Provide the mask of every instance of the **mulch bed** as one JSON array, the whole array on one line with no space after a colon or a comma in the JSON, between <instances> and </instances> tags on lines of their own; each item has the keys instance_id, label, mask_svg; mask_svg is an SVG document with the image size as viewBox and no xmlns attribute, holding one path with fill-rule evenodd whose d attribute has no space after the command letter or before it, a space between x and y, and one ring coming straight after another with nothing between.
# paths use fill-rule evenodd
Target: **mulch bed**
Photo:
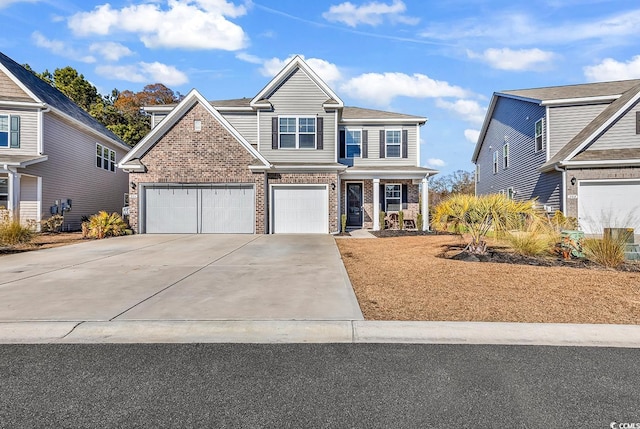
<instances>
[{"instance_id":1,"label":"mulch bed","mask_svg":"<svg viewBox=\"0 0 640 429\"><path fill-rule=\"evenodd\" d=\"M30 243L19 244L12 246L0 246L0 255L12 254L57 247L77 243L83 240L81 232L63 232L61 233L42 233L36 234Z\"/></svg>"}]
</instances>

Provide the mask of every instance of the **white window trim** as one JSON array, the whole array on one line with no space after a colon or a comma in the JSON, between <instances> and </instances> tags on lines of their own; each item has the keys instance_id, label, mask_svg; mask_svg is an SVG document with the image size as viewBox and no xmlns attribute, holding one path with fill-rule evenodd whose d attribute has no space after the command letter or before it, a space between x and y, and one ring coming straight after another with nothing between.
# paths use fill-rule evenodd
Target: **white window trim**
<instances>
[{"instance_id":1,"label":"white window trim","mask_svg":"<svg viewBox=\"0 0 640 429\"><path fill-rule=\"evenodd\" d=\"M20 115L14 115L7 113L1 113L0 117L7 117L7 130L1 133L7 132L7 146L0 146L0 148L5 149L20 149L20 143L18 140L18 146L12 148L12 132L13 134L12 125L12 118L16 117L20 118ZM17 131L20 132L20 125ZM20 135L18 135L18 139L20 139Z\"/></svg>"},{"instance_id":2,"label":"white window trim","mask_svg":"<svg viewBox=\"0 0 640 429\"><path fill-rule=\"evenodd\" d=\"M402 129L398 128L395 128L391 129L385 129L385 158L402 158ZM389 142L388 133L390 132L398 132L399 134L399 139L400 137L399 143L392 143L391 146L398 146L399 150L398 152L398 156L389 156L389 152L388 149L390 145Z\"/></svg>"},{"instance_id":3,"label":"white window trim","mask_svg":"<svg viewBox=\"0 0 640 429\"><path fill-rule=\"evenodd\" d=\"M356 129L352 128L345 128L345 158L348 159L362 158L362 147L363 143L362 138L362 129L360 128ZM349 132L359 132L360 136L360 142L359 144L360 152L359 156L353 157L349 157L348 154L348 146L357 146L354 144L349 145L347 141L347 137Z\"/></svg>"},{"instance_id":4,"label":"white window trim","mask_svg":"<svg viewBox=\"0 0 640 429\"><path fill-rule=\"evenodd\" d=\"M534 152L539 152L543 150L544 148L544 124L543 119L545 118L540 118L539 120L535 122L534 127ZM537 132L537 124L541 122L540 133L539 135ZM537 145L538 136L540 139L540 148L538 148L538 143Z\"/></svg>"},{"instance_id":5,"label":"white window trim","mask_svg":"<svg viewBox=\"0 0 640 429\"><path fill-rule=\"evenodd\" d=\"M493 152L493 174L497 174L498 172L498 159L499 155L497 150Z\"/></svg>"},{"instance_id":6,"label":"white window trim","mask_svg":"<svg viewBox=\"0 0 640 429\"><path fill-rule=\"evenodd\" d=\"M502 150L503 168L504 169L508 169L509 167L509 158L510 156L509 143L505 143L503 146Z\"/></svg>"},{"instance_id":7,"label":"white window trim","mask_svg":"<svg viewBox=\"0 0 640 429\"><path fill-rule=\"evenodd\" d=\"M101 170L107 171L109 172L116 173L117 169L116 164L117 166L117 155L115 151L104 145L96 142L96 158L94 158L94 165ZM96 164L97 154L97 148L100 148L100 153L101 165L99 168ZM104 151L105 147L107 149L109 158L105 159L104 155ZM105 162L106 160L108 168L104 168ZM113 153L113 160L111 160L111 156ZM113 169L111 168L113 165Z\"/></svg>"},{"instance_id":8,"label":"white window trim","mask_svg":"<svg viewBox=\"0 0 640 429\"><path fill-rule=\"evenodd\" d=\"M513 187L508 187L510 188L507 188L506 194L509 199L514 199L515 195L515 192Z\"/></svg>"},{"instance_id":9,"label":"white window trim","mask_svg":"<svg viewBox=\"0 0 640 429\"><path fill-rule=\"evenodd\" d=\"M285 150L313 150L317 149L317 134L318 130L317 123L317 116L307 115L300 116L292 115L283 115L278 117L278 149ZM280 119L295 119L295 147L292 148L288 147L281 147L281 135L284 134L288 135L292 133L281 133L280 128ZM299 131L299 119L314 119L314 128L315 130L313 134L314 138L314 147L305 148L301 148L299 144L300 140L300 135L310 135L313 133L303 132Z\"/></svg>"},{"instance_id":10,"label":"white window trim","mask_svg":"<svg viewBox=\"0 0 640 429\"><path fill-rule=\"evenodd\" d=\"M399 204L400 209L396 211L401 211L402 209L402 184L400 183L384 183L384 187L385 191L384 195L385 199L385 213L389 213L388 206L388 201L386 189L387 186L398 186L399 188L399 198L398 196L399 201L398 206ZM392 199L396 199L394 196ZM396 212L395 210L391 212Z\"/></svg>"}]
</instances>

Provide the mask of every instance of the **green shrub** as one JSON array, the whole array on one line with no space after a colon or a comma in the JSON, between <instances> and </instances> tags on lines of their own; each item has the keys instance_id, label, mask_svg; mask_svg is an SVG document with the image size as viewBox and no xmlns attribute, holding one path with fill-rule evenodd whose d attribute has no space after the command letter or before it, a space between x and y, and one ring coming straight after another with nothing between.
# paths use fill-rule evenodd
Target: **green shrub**
<instances>
[{"instance_id":1,"label":"green shrub","mask_svg":"<svg viewBox=\"0 0 640 429\"><path fill-rule=\"evenodd\" d=\"M423 215L420 213L418 213L416 217L416 228L419 230L417 231L422 231L423 227Z\"/></svg>"},{"instance_id":2,"label":"green shrub","mask_svg":"<svg viewBox=\"0 0 640 429\"><path fill-rule=\"evenodd\" d=\"M64 222L64 216L56 214L47 219L41 221L41 230L44 232L60 232L62 226Z\"/></svg>"},{"instance_id":3,"label":"green shrub","mask_svg":"<svg viewBox=\"0 0 640 429\"><path fill-rule=\"evenodd\" d=\"M88 236L100 239L107 237L124 235L128 225L122 219L118 213L114 213L110 214L104 211L100 211L99 213L91 216L88 222Z\"/></svg>"},{"instance_id":4,"label":"green shrub","mask_svg":"<svg viewBox=\"0 0 640 429\"><path fill-rule=\"evenodd\" d=\"M0 243L6 245L15 245L21 243L27 243L32 240L34 232L30 227L21 225L19 221L7 220L3 220L0 224Z\"/></svg>"},{"instance_id":5,"label":"green shrub","mask_svg":"<svg viewBox=\"0 0 640 429\"><path fill-rule=\"evenodd\" d=\"M346 214L342 214L341 217L341 232L344 234L346 231L347 216Z\"/></svg>"},{"instance_id":6,"label":"green shrub","mask_svg":"<svg viewBox=\"0 0 640 429\"><path fill-rule=\"evenodd\" d=\"M402 210L398 212L398 223L399 223L398 227L401 231L404 227L404 213Z\"/></svg>"},{"instance_id":7,"label":"green shrub","mask_svg":"<svg viewBox=\"0 0 640 429\"><path fill-rule=\"evenodd\" d=\"M592 238L585 238L582 243L583 250L587 259L605 267L612 268L616 268L622 264L625 258L624 252L625 248L625 241L617 237L606 236L602 239Z\"/></svg>"}]
</instances>

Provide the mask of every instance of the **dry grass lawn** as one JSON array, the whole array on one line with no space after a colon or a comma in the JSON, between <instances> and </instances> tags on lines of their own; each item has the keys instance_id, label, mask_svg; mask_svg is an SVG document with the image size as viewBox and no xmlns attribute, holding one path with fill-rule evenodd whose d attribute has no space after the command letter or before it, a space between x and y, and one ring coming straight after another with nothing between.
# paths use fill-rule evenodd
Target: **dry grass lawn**
<instances>
[{"instance_id":1,"label":"dry grass lawn","mask_svg":"<svg viewBox=\"0 0 640 429\"><path fill-rule=\"evenodd\" d=\"M63 246L80 242L83 240L81 232L63 232L61 233L49 233L35 234L33 239L30 243L20 244L14 246L0 247L0 255L18 253L36 250Z\"/></svg>"},{"instance_id":2,"label":"dry grass lawn","mask_svg":"<svg viewBox=\"0 0 640 429\"><path fill-rule=\"evenodd\" d=\"M336 240L365 319L372 320L488 321L570 323L640 324L640 273L564 267L546 267L484 262L465 262L438 257L450 244L460 244L460 237L440 235L373 239L340 239Z\"/></svg>"}]
</instances>

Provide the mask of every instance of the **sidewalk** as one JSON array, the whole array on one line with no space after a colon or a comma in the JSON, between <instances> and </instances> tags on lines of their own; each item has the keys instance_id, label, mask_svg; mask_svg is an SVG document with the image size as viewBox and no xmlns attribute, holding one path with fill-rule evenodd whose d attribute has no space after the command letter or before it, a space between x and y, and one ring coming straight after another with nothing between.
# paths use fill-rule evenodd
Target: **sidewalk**
<instances>
[{"instance_id":1,"label":"sidewalk","mask_svg":"<svg viewBox=\"0 0 640 429\"><path fill-rule=\"evenodd\" d=\"M615 347L640 348L640 325L600 325L467 322L343 321L124 321L90 322L0 322L0 344L18 343L29 344L58 343L397 343L420 344L477 344Z\"/></svg>"}]
</instances>

